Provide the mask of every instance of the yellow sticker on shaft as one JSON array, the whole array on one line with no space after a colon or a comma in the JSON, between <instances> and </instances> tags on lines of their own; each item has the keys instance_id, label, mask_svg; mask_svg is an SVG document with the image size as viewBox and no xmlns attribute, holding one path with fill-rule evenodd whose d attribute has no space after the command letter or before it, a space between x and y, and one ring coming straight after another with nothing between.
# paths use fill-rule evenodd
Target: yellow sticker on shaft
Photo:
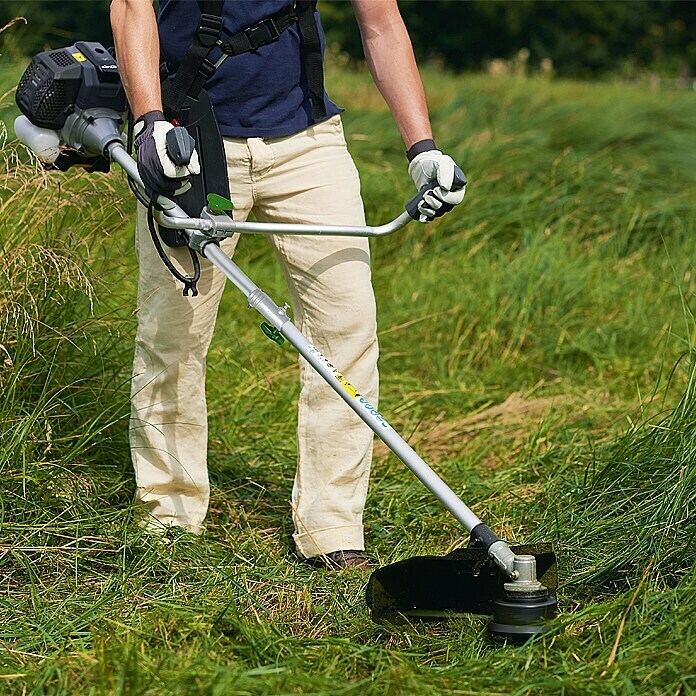
<instances>
[{"instance_id":1,"label":"yellow sticker on shaft","mask_svg":"<svg viewBox=\"0 0 696 696\"><path fill-rule=\"evenodd\" d=\"M84 55L80 52L76 52L71 54L74 59L79 62L84 62L87 60Z\"/></svg>"}]
</instances>

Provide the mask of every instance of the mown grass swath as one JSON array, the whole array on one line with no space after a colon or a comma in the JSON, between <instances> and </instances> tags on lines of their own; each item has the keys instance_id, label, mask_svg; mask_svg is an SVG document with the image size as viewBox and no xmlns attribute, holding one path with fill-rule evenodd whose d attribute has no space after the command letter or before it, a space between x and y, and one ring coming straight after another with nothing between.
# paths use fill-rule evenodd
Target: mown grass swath
<instances>
[{"instance_id":1,"label":"mown grass swath","mask_svg":"<svg viewBox=\"0 0 696 696\"><path fill-rule=\"evenodd\" d=\"M137 265L132 250L133 204L120 174L43 173L11 137L3 143L0 260L0 690L10 693L367 693L631 693L688 694L693 688L695 398L693 298L695 135L693 99L688 94L620 85L448 75L426 70L439 142L463 163L472 181L465 210L430 227L413 226L372 246L381 335L382 410L480 515L510 541L554 540L562 563L562 613L547 636L519 649L487 643L484 618L472 617L441 625L374 626L363 607L364 577L318 573L298 563L292 551L288 501L294 464L295 356L268 343L234 291L225 295L209 360L210 460L213 489L208 531L201 539L174 534L167 545L145 539L131 523L133 486L126 435ZM377 447L367 516L369 548L385 563L419 553L443 553L465 542L463 531L382 446ZM344 70L329 75L336 101L355 106L345 114L348 142L360 169L369 220L387 219L411 193L400 140L364 75ZM277 301L286 296L281 274L263 239L246 238L238 251L238 261ZM0 115L12 120L11 94Z\"/></svg>"}]
</instances>

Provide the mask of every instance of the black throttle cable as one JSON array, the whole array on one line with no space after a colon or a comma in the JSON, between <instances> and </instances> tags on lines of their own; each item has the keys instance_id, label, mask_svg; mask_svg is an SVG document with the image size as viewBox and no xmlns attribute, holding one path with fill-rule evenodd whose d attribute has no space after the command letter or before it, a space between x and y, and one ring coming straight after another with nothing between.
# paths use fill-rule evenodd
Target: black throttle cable
<instances>
[{"instance_id":1,"label":"black throttle cable","mask_svg":"<svg viewBox=\"0 0 696 696\"><path fill-rule=\"evenodd\" d=\"M147 205L147 217L148 225L152 240L160 258L173 276L178 280L184 284L183 295L188 296L190 291L193 297L198 296L197 283L200 279L200 263L197 253L188 246L187 249L192 260L194 272L192 276L187 276L183 274L175 267L170 259L165 252L157 230L154 218L154 210L156 206L157 195L152 197Z\"/></svg>"}]
</instances>

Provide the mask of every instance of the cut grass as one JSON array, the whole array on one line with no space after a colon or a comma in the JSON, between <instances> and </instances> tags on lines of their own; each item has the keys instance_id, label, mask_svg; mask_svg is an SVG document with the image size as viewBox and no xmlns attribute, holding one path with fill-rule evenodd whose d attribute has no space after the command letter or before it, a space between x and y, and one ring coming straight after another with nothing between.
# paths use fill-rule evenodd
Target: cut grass
<instances>
[{"instance_id":1,"label":"cut grass","mask_svg":"<svg viewBox=\"0 0 696 696\"><path fill-rule=\"evenodd\" d=\"M205 537L173 534L167 545L143 537L131 523L132 478L125 430L135 301L132 201L119 175L46 174L34 168L15 141L3 147L0 270L0 581L0 691L11 693L275 694L590 693L688 694L694 690L694 389L692 294L696 120L691 95L632 87L427 73L439 142L462 162L471 182L466 207L431 227L415 226L373 245L374 277L379 306L383 411L492 527L512 541L554 540L562 566L561 614L549 635L521 648L490 644L482 617L388 629L371 623L362 600L365 576L317 572L297 562L292 549L288 501L294 465L296 356L267 342L233 290L225 295L209 362L211 508ZM366 518L370 548L385 564L416 553L445 552L465 542L465 533L382 446L378 446ZM369 220L385 220L411 193L398 135L363 74L330 74L337 102L355 106L345 114L349 143L360 169ZM278 301L286 295L281 274L262 239L247 238L236 259Z\"/></svg>"}]
</instances>

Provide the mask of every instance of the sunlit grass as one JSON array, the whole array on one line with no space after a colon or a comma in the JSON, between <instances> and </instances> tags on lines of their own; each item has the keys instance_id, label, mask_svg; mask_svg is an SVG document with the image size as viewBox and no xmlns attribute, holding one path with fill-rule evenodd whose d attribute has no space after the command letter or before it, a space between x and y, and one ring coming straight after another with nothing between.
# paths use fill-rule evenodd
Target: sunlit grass
<instances>
[{"instance_id":1,"label":"sunlit grass","mask_svg":"<svg viewBox=\"0 0 696 696\"><path fill-rule=\"evenodd\" d=\"M488 643L483 617L387 630L371 623L363 601L364 576L316 572L297 561L292 546L288 500L294 467L296 357L266 339L234 290L225 295L209 360L211 507L205 538L178 537L163 545L142 537L131 521L133 491L126 432L137 267L132 249L133 205L121 176L42 173L12 139L2 146L0 281L0 689L10 693L146 693L151 694L346 693L389 694L434 693L691 693L693 685L694 498L693 258L696 123L692 95L624 86L427 73L438 143L461 162L471 181L464 208L433 226L410 226L397 236L373 243L374 279L379 308L383 412L487 522L511 541L553 540L561 562L561 614L549 636L521 649ZM378 445L366 518L369 549L384 563L419 553L445 552L465 542L465 533L382 445ZM366 78L358 73L331 74L334 99L345 105L348 142L360 170L368 218L380 222L394 215L412 191L398 134ZM278 302L287 296L274 254L261 238L246 238L236 259ZM11 122L10 94L1 116Z\"/></svg>"}]
</instances>

